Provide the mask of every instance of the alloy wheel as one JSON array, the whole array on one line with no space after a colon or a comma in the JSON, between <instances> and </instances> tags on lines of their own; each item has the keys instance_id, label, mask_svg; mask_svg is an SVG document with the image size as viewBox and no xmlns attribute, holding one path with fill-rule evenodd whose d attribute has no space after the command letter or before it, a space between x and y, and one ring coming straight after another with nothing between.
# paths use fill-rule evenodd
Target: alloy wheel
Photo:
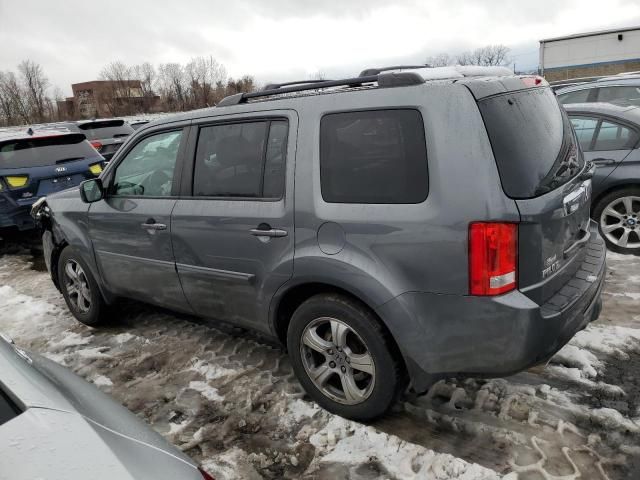
<instances>
[{"instance_id":1,"label":"alloy wheel","mask_svg":"<svg viewBox=\"0 0 640 480\"><path fill-rule=\"evenodd\" d=\"M85 273L81 266L74 260L71 259L66 262L64 271L65 275L65 287L70 301L77 309L80 313L87 313L91 306L91 290Z\"/></svg>"},{"instance_id":2,"label":"alloy wheel","mask_svg":"<svg viewBox=\"0 0 640 480\"><path fill-rule=\"evenodd\" d=\"M303 332L300 347L302 362L306 372L313 383L324 395L341 404L352 405L364 402L371 394L376 380L374 360L362 338L350 327L342 321L334 318L322 317L316 319L309 323Z\"/></svg>"},{"instance_id":3,"label":"alloy wheel","mask_svg":"<svg viewBox=\"0 0 640 480\"><path fill-rule=\"evenodd\" d=\"M619 247L629 249L635 249L640 248L640 197L636 196L625 196L614 200L606 206L602 212L600 219L600 227L602 232L610 242Z\"/></svg>"}]
</instances>

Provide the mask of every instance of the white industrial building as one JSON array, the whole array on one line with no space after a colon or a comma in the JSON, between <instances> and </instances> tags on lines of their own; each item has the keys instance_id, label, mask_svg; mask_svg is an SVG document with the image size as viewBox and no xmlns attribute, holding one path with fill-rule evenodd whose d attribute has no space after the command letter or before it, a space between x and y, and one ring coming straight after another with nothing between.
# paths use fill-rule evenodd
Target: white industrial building
<instances>
[{"instance_id":1,"label":"white industrial building","mask_svg":"<svg viewBox=\"0 0 640 480\"><path fill-rule=\"evenodd\" d=\"M540 40L540 73L549 81L554 81L585 77L608 75L632 71L640 71L640 25L639 27L625 28L578 34Z\"/></svg>"}]
</instances>

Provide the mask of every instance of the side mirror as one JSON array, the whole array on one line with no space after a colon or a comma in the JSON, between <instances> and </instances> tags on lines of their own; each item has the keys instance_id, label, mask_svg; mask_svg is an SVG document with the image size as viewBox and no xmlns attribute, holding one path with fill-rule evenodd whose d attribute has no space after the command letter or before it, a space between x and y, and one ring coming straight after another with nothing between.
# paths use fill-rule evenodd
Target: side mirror
<instances>
[{"instance_id":1,"label":"side mirror","mask_svg":"<svg viewBox=\"0 0 640 480\"><path fill-rule=\"evenodd\" d=\"M99 177L94 179L86 180L81 183L79 188L82 201L86 203L91 203L96 202L104 198L104 193L102 181Z\"/></svg>"}]
</instances>

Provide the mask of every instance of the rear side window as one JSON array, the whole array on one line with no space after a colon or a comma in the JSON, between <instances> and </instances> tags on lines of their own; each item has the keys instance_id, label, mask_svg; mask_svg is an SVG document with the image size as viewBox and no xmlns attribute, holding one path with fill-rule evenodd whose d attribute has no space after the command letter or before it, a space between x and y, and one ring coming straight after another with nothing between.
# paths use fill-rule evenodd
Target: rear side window
<instances>
[{"instance_id":1,"label":"rear side window","mask_svg":"<svg viewBox=\"0 0 640 480\"><path fill-rule=\"evenodd\" d=\"M594 146L594 151L606 151L631 149L638 142L638 133L625 126L621 125L605 120L603 120L599 129Z\"/></svg>"},{"instance_id":2,"label":"rear side window","mask_svg":"<svg viewBox=\"0 0 640 480\"><path fill-rule=\"evenodd\" d=\"M478 102L494 153L504 192L511 198L531 198L541 195L566 183L582 169L584 161L576 146L571 125L566 114L549 88L536 88L506 93L489 97Z\"/></svg>"},{"instance_id":3,"label":"rear side window","mask_svg":"<svg viewBox=\"0 0 640 480\"><path fill-rule=\"evenodd\" d=\"M425 136L422 115L415 109L396 109L338 113L325 115L321 120L320 131L320 167L322 196L325 201L331 203L397 204L410 204L423 202L428 196L428 174Z\"/></svg>"},{"instance_id":4,"label":"rear side window","mask_svg":"<svg viewBox=\"0 0 640 480\"><path fill-rule=\"evenodd\" d=\"M591 143L598 124L598 119L587 117L575 117L571 116L571 121L579 143L583 151L591 151Z\"/></svg>"},{"instance_id":5,"label":"rear side window","mask_svg":"<svg viewBox=\"0 0 640 480\"><path fill-rule=\"evenodd\" d=\"M623 103L631 105L640 105L640 87L634 86L612 86L610 87L603 87L599 88L598 97L598 102L614 103L619 101L623 101Z\"/></svg>"},{"instance_id":6,"label":"rear side window","mask_svg":"<svg viewBox=\"0 0 640 480\"><path fill-rule=\"evenodd\" d=\"M27 168L53 165L81 159L98 157L99 155L82 134L65 135L31 138L5 141L0 143L0 168Z\"/></svg>"},{"instance_id":7,"label":"rear side window","mask_svg":"<svg viewBox=\"0 0 640 480\"><path fill-rule=\"evenodd\" d=\"M593 90L591 89L583 89L578 91L570 92L558 95L558 99L560 103L565 104L580 103L584 103L588 102L589 93Z\"/></svg>"},{"instance_id":8,"label":"rear side window","mask_svg":"<svg viewBox=\"0 0 640 480\"><path fill-rule=\"evenodd\" d=\"M110 120L106 121L99 121L81 124L78 126L89 140L94 140L116 138L125 137L134 133L134 129L129 124L122 120Z\"/></svg>"},{"instance_id":9,"label":"rear side window","mask_svg":"<svg viewBox=\"0 0 640 480\"><path fill-rule=\"evenodd\" d=\"M275 199L284 195L285 169L288 123L283 120L249 122L218 125L201 128L197 146L192 193L196 196L265 198Z\"/></svg>"}]
</instances>

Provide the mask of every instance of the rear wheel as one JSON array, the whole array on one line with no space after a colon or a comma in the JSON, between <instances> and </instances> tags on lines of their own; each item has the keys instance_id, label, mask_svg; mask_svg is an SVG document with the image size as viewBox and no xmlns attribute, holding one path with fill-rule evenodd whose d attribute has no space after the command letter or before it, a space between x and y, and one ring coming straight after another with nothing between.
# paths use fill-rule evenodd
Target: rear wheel
<instances>
[{"instance_id":1,"label":"rear wheel","mask_svg":"<svg viewBox=\"0 0 640 480\"><path fill-rule=\"evenodd\" d=\"M96 326L103 322L106 311L106 305L99 290L98 286L89 269L79 255L75 253L71 247L67 246L62 250L58 262L58 274L59 284L68 308L77 320L89 326Z\"/></svg>"},{"instance_id":2,"label":"rear wheel","mask_svg":"<svg viewBox=\"0 0 640 480\"><path fill-rule=\"evenodd\" d=\"M601 199L594 210L594 218L598 223L601 234L605 240L609 249L619 253L633 253L640 254L640 187L631 187L612 192Z\"/></svg>"},{"instance_id":3,"label":"rear wheel","mask_svg":"<svg viewBox=\"0 0 640 480\"><path fill-rule=\"evenodd\" d=\"M402 385L402 372L399 360L392 347L392 340L372 312L364 306L342 295L322 294L305 301L294 313L289 326L287 342L289 353L295 373L308 394L320 405L327 410L347 418L364 421L384 414L397 398Z\"/></svg>"}]
</instances>

